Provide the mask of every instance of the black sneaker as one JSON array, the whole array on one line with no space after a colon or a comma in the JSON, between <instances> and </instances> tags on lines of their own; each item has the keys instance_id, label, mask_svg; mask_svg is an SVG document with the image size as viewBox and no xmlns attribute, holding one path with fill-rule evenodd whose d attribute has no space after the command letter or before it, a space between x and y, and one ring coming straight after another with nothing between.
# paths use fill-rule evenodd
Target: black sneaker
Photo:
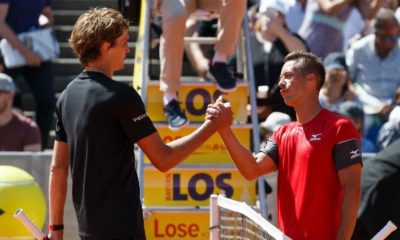
<instances>
[{"instance_id":1,"label":"black sneaker","mask_svg":"<svg viewBox=\"0 0 400 240\"><path fill-rule=\"evenodd\" d=\"M218 88L220 91L225 93L234 91L236 88L236 80L232 73L229 69L227 64L223 62L215 62L210 65L209 72L212 78L217 82Z\"/></svg>"},{"instance_id":2,"label":"black sneaker","mask_svg":"<svg viewBox=\"0 0 400 240\"><path fill-rule=\"evenodd\" d=\"M172 130L178 130L189 123L189 121L180 107L179 103L177 100L173 99L164 107L164 113L168 121L169 128Z\"/></svg>"}]
</instances>

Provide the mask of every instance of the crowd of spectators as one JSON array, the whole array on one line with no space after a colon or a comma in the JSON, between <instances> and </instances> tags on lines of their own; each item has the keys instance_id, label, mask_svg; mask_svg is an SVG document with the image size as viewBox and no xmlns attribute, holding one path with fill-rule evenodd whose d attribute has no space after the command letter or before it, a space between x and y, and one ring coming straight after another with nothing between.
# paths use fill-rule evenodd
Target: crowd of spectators
<instances>
[{"instance_id":1,"label":"crowd of spectators","mask_svg":"<svg viewBox=\"0 0 400 240\"><path fill-rule=\"evenodd\" d=\"M400 29L399 20L396 16L400 16L399 2L390 0L359 1L301 0L261 0L254 2L253 7L259 11L248 11L249 18L253 24L251 36L254 66L256 90L266 89L259 86L265 85L268 91L266 95L259 92L257 96L264 96L264 99L257 99L258 108L268 108L267 112L258 111L259 122L263 122L271 112L282 112L290 115L294 121L296 117L288 111L282 101L276 101L279 97L279 90L275 85L278 80L281 66L281 57L294 50L306 49L314 53L323 60L326 71L325 83L320 93L320 102L323 107L348 117L353 121L362 136L362 151L374 153L387 147L390 143L399 138L399 121L400 117L398 95L400 87L399 46Z\"/></svg>"},{"instance_id":2,"label":"crowd of spectators","mask_svg":"<svg viewBox=\"0 0 400 240\"><path fill-rule=\"evenodd\" d=\"M362 153L372 153L387 150L396 154L396 158L380 153L376 159L384 161L394 159L398 160L398 150L400 143L400 0L256 0L248 2L248 14L250 21L250 39L255 81L257 96L257 108L262 144L266 142L269 136L280 126L296 119L295 111L285 104L280 94L278 84L284 57L290 52L299 50L310 51L322 59L326 71L325 82L320 91L319 98L321 106L349 118L356 127L361 136ZM230 56L234 51L246 1L210 1L206 4L197 4L203 1L185 1L171 0L161 2L159 8L164 30L161 39L160 46L161 70L160 77L163 94L164 111L172 129L177 129L187 124L188 120L180 106L178 98L184 49L200 78L208 80L209 76L214 77L221 92L230 92L235 90L237 84L231 80L236 76L237 56ZM14 69L1 66L0 81L0 151L39 151L47 146L54 115L55 96L53 79L51 71L51 61L41 61L40 57L26 47L16 38L19 33L40 27L39 16L47 17L47 24L52 24L50 1L31 2L31 7L22 7L22 1L0 0L0 36L8 40L25 57L27 65ZM207 58L200 44L184 45L184 36L201 36L205 26L216 25L217 41L212 59ZM21 106L17 84L21 78L28 84L36 102L36 114L34 119L27 118L18 110ZM373 222L366 218L370 212L361 212L356 234L366 234L364 227ZM373 171L377 161L370 161L365 166L365 175L372 176L368 171ZM192 13L200 12L207 21L191 18ZM363 198L367 199L369 195L364 193Z\"/></svg>"},{"instance_id":3,"label":"crowd of spectators","mask_svg":"<svg viewBox=\"0 0 400 240\"><path fill-rule=\"evenodd\" d=\"M283 63L283 57L290 52L297 50L311 51L323 60L326 71L325 83L320 93L320 102L323 107L348 117L353 120L362 136L363 151L373 153L386 147L389 143L398 138L400 126L388 116L400 114L394 110L399 103L396 99L400 90L400 77L398 63L400 59L398 55L400 29L398 16L400 16L399 0L375 0L371 1L359 0L354 1L348 0L341 1L319 0L254 0L248 2L248 11L251 48L253 59L254 73L257 96L257 111L259 123L265 121L271 113L278 112L288 114L292 120L296 119L293 109L285 105L279 91L277 84ZM202 78L206 78L208 69L206 59L202 53L201 46L186 49L192 64ZM204 33L204 25L215 25L215 21L198 21L192 25L188 19L189 35L198 36L209 36L210 32ZM235 75L239 75L237 69L236 55L229 58L228 63ZM194 30L193 26L200 26Z\"/></svg>"},{"instance_id":4,"label":"crowd of spectators","mask_svg":"<svg viewBox=\"0 0 400 240\"><path fill-rule=\"evenodd\" d=\"M350 101L356 104L363 120L359 127L367 146L363 150L373 152L384 149L400 136L399 115L400 69L397 65L400 59L399 33L400 29L398 19L400 15L399 1L395 0L346 0L340 1L318 0L254 0L247 3L250 22L250 40L252 48L259 121L263 123L272 112L281 112L289 115L292 121L296 119L293 109L286 106L281 98L277 84L285 55L296 50L310 51L323 59L326 70L325 83L320 93L320 102L323 107L342 114L339 110L342 105ZM52 96L54 93L52 77L43 75L40 81L35 81L25 72L33 70L42 71L49 63L43 62L37 65L26 66L18 70L4 69L11 77L17 78L17 73L22 74L32 89L37 103L37 114L35 119L38 123L42 140L41 144L44 148L47 144L54 104ZM189 44L186 51L200 76L206 80L210 63L202 52L202 46ZM13 23L12 13L9 9L11 2L5 1L0 4L3 15L3 24L8 30L2 32L4 37L12 40L20 30ZM201 35L205 26L215 24L216 21L185 17L187 29L186 35L195 36ZM47 16L52 21L50 5L43 5L35 14L35 19L41 15ZM236 66L236 56L228 59L228 64L232 67ZM31 84L42 81L49 79L45 86L36 86ZM218 19L219 12L208 12ZM26 25L38 26L36 20ZM13 105L18 105L18 96ZM203 10L200 5L197 10ZM27 59L31 54L27 52Z\"/></svg>"},{"instance_id":5,"label":"crowd of spectators","mask_svg":"<svg viewBox=\"0 0 400 240\"><path fill-rule=\"evenodd\" d=\"M53 18L51 8L51 0L35 1L7 0L0 0L0 36L11 44L20 54L25 60L25 65L16 67L12 66L2 65L2 71L11 77L17 86L27 85L33 96L36 109L33 120L36 121L40 131L40 136L41 141L38 146L46 147L49 140L49 133L53 125L55 102L55 94L53 77L52 72L52 62L43 60L40 55L36 53L31 49L32 43L22 41L18 36L19 34L37 30L43 27L53 25ZM17 133L11 134L3 132L0 135L1 143L7 142L11 139L22 142L23 141ZM18 109L23 110L23 102L21 92L13 92L13 106ZM0 145L0 149L9 150L16 150L22 148L10 148ZM20 120L25 118L20 114ZM23 147L24 150L32 149ZM29 131L24 134L32 134ZM4 127L4 122L0 127ZM18 132L23 130L18 128Z\"/></svg>"}]
</instances>

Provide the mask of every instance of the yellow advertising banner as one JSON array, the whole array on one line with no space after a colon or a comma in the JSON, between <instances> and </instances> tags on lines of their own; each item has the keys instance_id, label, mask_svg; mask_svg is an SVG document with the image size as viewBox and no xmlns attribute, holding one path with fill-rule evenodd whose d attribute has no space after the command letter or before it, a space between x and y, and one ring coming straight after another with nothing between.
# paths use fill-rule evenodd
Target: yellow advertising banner
<instances>
[{"instance_id":1,"label":"yellow advertising banner","mask_svg":"<svg viewBox=\"0 0 400 240\"><path fill-rule=\"evenodd\" d=\"M185 110L185 114L191 122L203 122L205 114L208 104L216 102L215 101L222 93L218 91L215 83L203 82L182 82L179 92L179 98L181 102L181 107ZM237 90L227 94L223 94L224 99L228 100L231 104L232 110L234 114L234 119L244 124L247 120L247 112L246 108L248 101L247 102L248 91L247 84L239 82ZM155 122L165 122L166 120L163 111L162 93L159 89L159 81L150 81L148 84L147 105L146 103L148 115Z\"/></svg>"},{"instance_id":2,"label":"yellow advertising banner","mask_svg":"<svg viewBox=\"0 0 400 240\"><path fill-rule=\"evenodd\" d=\"M209 206L209 196L212 194L223 194L227 197L239 201L243 201L251 205L255 203L256 198L255 189L255 181L249 181L242 177L242 176L235 167L211 168L176 168L165 173L160 172L151 166L146 166L144 173L144 206Z\"/></svg>"},{"instance_id":3,"label":"yellow advertising banner","mask_svg":"<svg viewBox=\"0 0 400 240\"><path fill-rule=\"evenodd\" d=\"M162 239L175 240L189 239L198 240L209 240L209 213L207 210L177 211L150 211L144 210L144 218L145 228L147 239L152 240Z\"/></svg>"},{"instance_id":4,"label":"yellow advertising banner","mask_svg":"<svg viewBox=\"0 0 400 240\"><path fill-rule=\"evenodd\" d=\"M183 162L182 164L228 164L232 163L230 157L222 140L218 134L214 134ZM164 142L167 143L171 141L182 137L189 134L194 131L200 124L191 124L184 128L178 131L174 131L170 130L166 124L156 124L159 133ZM245 125L235 126L235 124L232 128L235 135L242 145L249 149L250 147L250 131L251 125ZM150 163L149 159L145 155L145 163Z\"/></svg>"}]
</instances>

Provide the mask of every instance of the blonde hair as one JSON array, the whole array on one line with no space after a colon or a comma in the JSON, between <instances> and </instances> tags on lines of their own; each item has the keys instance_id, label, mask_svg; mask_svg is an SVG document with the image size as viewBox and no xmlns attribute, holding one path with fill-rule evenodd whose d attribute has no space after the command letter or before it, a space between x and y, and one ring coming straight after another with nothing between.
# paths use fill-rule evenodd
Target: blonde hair
<instances>
[{"instance_id":1,"label":"blonde hair","mask_svg":"<svg viewBox=\"0 0 400 240\"><path fill-rule=\"evenodd\" d=\"M129 23L118 10L108 8L93 8L82 14L77 20L73 28L71 35L69 39L69 43L82 64L85 66L89 61L97 58L100 54L100 47L103 42L109 42L113 46L117 38L129 27Z\"/></svg>"}]
</instances>

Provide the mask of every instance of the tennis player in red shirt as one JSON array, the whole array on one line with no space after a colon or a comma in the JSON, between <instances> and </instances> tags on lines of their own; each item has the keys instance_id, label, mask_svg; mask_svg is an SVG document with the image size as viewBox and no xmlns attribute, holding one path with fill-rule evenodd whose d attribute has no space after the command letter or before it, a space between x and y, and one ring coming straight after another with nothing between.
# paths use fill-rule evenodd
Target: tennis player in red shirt
<instances>
[{"instance_id":1,"label":"tennis player in red shirt","mask_svg":"<svg viewBox=\"0 0 400 240\"><path fill-rule=\"evenodd\" d=\"M292 239L298 240L305 239L327 240L332 239L343 240L350 239L355 225L360 196L361 166L360 137L356 129L349 119L340 116L321 107L318 98L319 91L324 82L325 70L320 60L313 54L299 51L290 53L286 56L279 83L280 91L287 105L293 106L296 112L297 121L282 126L275 131L264 148L254 158L251 152L240 144L229 127L220 129L219 132L231 157L241 173L247 179L254 179L270 172L278 170L278 198L277 203L279 228ZM218 115L218 106L223 103L218 102L207 110L208 118L212 118Z\"/></svg>"}]
</instances>

